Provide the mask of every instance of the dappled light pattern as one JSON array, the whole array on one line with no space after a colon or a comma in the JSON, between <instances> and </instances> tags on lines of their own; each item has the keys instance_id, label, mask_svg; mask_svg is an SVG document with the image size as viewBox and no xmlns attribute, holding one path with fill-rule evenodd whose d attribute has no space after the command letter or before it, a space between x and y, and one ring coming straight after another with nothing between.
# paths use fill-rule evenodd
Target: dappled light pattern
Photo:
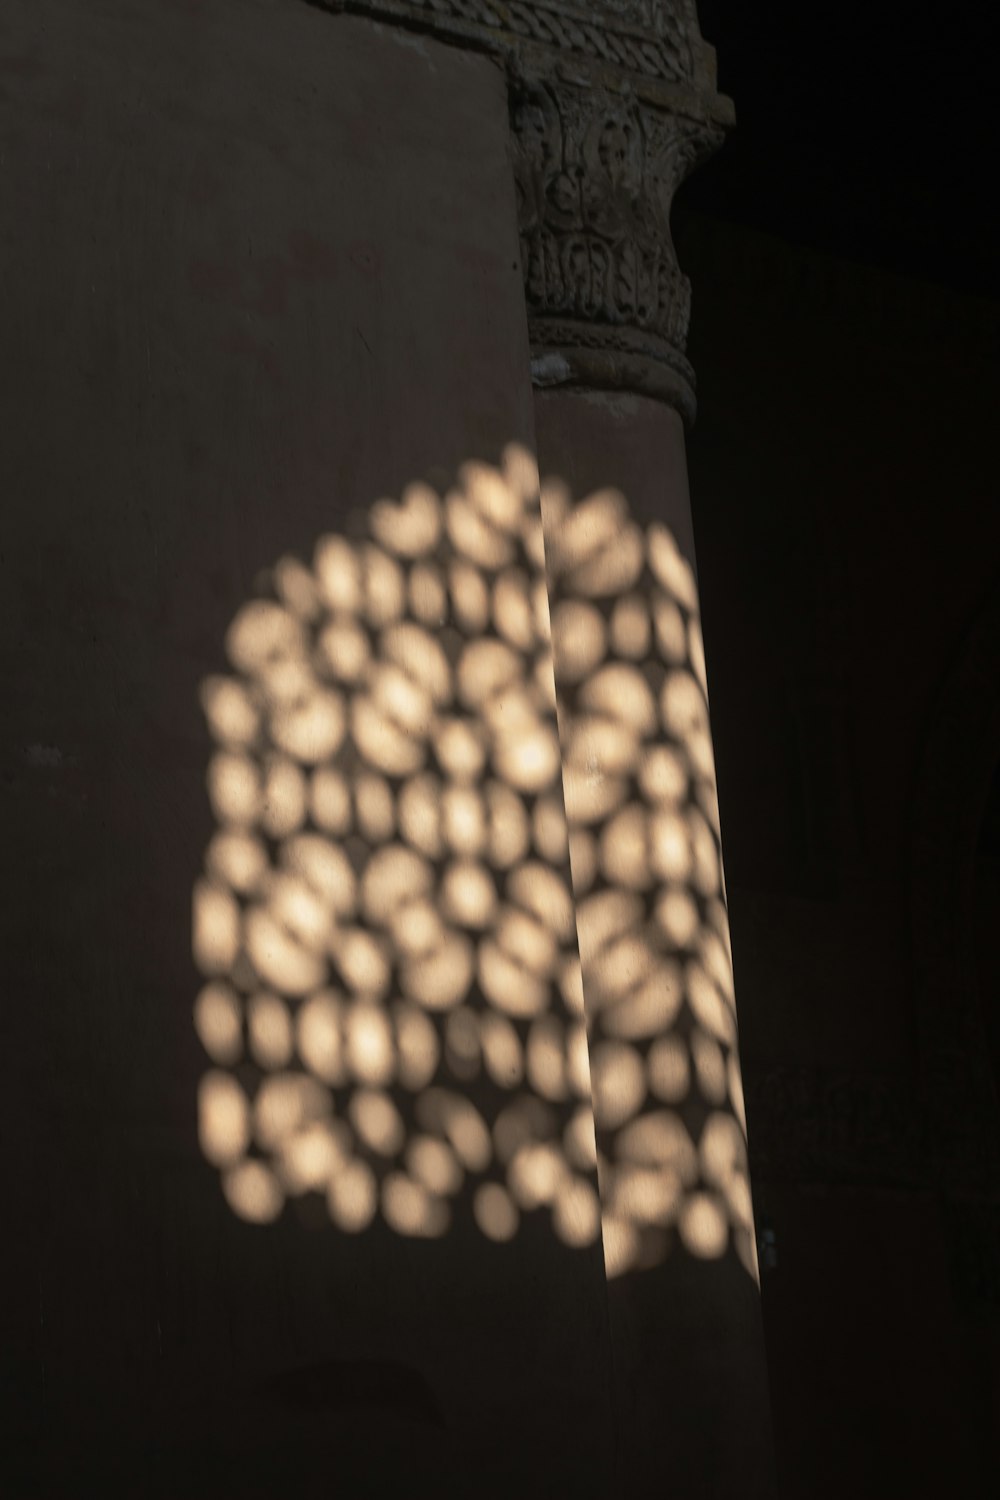
<instances>
[{"instance_id":1,"label":"dappled light pattern","mask_svg":"<svg viewBox=\"0 0 1000 1500\"><path fill-rule=\"evenodd\" d=\"M438 1236L464 1210L493 1241L511 1240L526 1213L545 1213L565 1243L592 1244L600 1232L589 1071L562 791L537 473L528 455L511 447L502 471L470 463L444 499L420 484L372 508L368 537L323 537L309 566L287 557L275 568L269 593L239 611L225 642L233 671L203 683L203 704L216 746L207 784L218 825L194 899L193 954L207 981L194 1007L196 1028L213 1065L200 1082L199 1125L202 1150L220 1169L227 1201L246 1220L270 1222L293 1196L319 1192L342 1230L359 1232L378 1215L402 1235Z\"/></svg>"},{"instance_id":2,"label":"dappled light pattern","mask_svg":"<svg viewBox=\"0 0 1000 1500\"><path fill-rule=\"evenodd\" d=\"M547 480L542 499L576 918L587 1014L606 1264L610 1275L661 1262L675 1238L697 1258L716 1258L732 1244L750 1275L757 1276L731 958L719 835L719 818L695 575L666 527L656 523L644 531L633 521L622 493L608 489L575 503L560 481Z\"/></svg>"},{"instance_id":3,"label":"dappled light pattern","mask_svg":"<svg viewBox=\"0 0 1000 1500\"><path fill-rule=\"evenodd\" d=\"M676 1235L692 1255L715 1258L732 1242L751 1271L754 1252L717 810L694 577L663 527L640 530L615 491L575 504L556 482L540 488L532 457L512 445L500 469L468 463L444 498L420 483L372 507L365 536L321 538L310 562L280 560L263 595L240 610L226 638L231 671L204 681L201 697L215 746L207 784L217 825L194 896L193 955L206 980L195 1004L195 1027L211 1062L199 1089L199 1137L233 1210L246 1221L272 1222L290 1199L319 1193L340 1230L358 1233L378 1217L403 1236L441 1236L462 1212L492 1241L512 1240L528 1215L544 1214L563 1243L583 1247L603 1234L609 1274L656 1263Z\"/></svg>"}]
</instances>

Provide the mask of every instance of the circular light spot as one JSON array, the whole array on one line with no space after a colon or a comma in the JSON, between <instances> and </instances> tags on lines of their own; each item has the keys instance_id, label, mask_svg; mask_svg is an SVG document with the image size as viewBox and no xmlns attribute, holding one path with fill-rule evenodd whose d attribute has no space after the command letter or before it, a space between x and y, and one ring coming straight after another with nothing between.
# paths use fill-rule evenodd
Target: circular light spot
<instances>
[{"instance_id":1,"label":"circular light spot","mask_svg":"<svg viewBox=\"0 0 1000 1500\"><path fill-rule=\"evenodd\" d=\"M528 1210L552 1203L566 1174L567 1169L558 1150L551 1144L527 1144L517 1151L510 1165L508 1176L509 1187L513 1197L522 1209Z\"/></svg>"},{"instance_id":2,"label":"circular light spot","mask_svg":"<svg viewBox=\"0 0 1000 1500\"><path fill-rule=\"evenodd\" d=\"M460 560L455 560L449 568L449 587L455 620L467 634L478 634L487 628L489 618L490 604L488 590L481 573L475 568Z\"/></svg>"},{"instance_id":3,"label":"circular light spot","mask_svg":"<svg viewBox=\"0 0 1000 1500\"><path fill-rule=\"evenodd\" d=\"M706 1192L692 1193L685 1203L680 1215L679 1228L682 1241L691 1254L702 1259L716 1259L723 1255L728 1243L728 1227L723 1207L717 1196Z\"/></svg>"},{"instance_id":4,"label":"circular light spot","mask_svg":"<svg viewBox=\"0 0 1000 1500\"><path fill-rule=\"evenodd\" d=\"M315 691L303 701L294 703L272 714L270 728L273 742L302 764L314 765L332 756L343 740L346 726L343 701L334 691Z\"/></svg>"},{"instance_id":5,"label":"circular light spot","mask_svg":"<svg viewBox=\"0 0 1000 1500\"><path fill-rule=\"evenodd\" d=\"M650 883L650 871L648 853L648 815L642 807L631 804L617 814L605 827L600 839L599 850L600 867L606 879L626 888L641 889Z\"/></svg>"},{"instance_id":6,"label":"circular light spot","mask_svg":"<svg viewBox=\"0 0 1000 1500\"><path fill-rule=\"evenodd\" d=\"M606 627L600 611L592 605L578 601L565 601L558 605L552 615L552 639L557 678L567 683L579 682L595 669L606 655Z\"/></svg>"},{"instance_id":7,"label":"circular light spot","mask_svg":"<svg viewBox=\"0 0 1000 1500\"><path fill-rule=\"evenodd\" d=\"M302 772L290 759L274 759L265 773L261 821L264 828L272 838L284 838L297 831L305 820L307 805L307 788Z\"/></svg>"},{"instance_id":8,"label":"circular light spot","mask_svg":"<svg viewBox=\"0 0 1000 1500\"><path fill-rule=\"evenodd\" d=\"M458 1192L461 1187L464 1175L462 1167L448 1143L429 1136L421 1135L413 1139L406 1151L406 1162L412 1176L421 1182L428 1191L439 1196L447 1196Z\"/></svg>"},{"instance_id":9,"label":"circular light spot","mask_svg":"<svg viewBox=\"0 0 1000 1500\"><path fill-rule=\"evenodd\" d=\"M554 728L537 719L533 724L502 736L495 749L494 760L497 771L513 786L524 792L540 792L554 780L560 768L559 744Z\"/></svg>"},{"instance_id":10,"label":"circular light spot","mask_svg":"<svg viewBox=\"0 0 1000 1500\"><path fill-rule=\"evenodd\" d=\"M205 859L208 871L231 888L244 895L252 894L259 889L268 869L267 853L262 841L239 829L223 830L212 839Z\"/></svg>"},{"instance_id":11,"label":"circular light spot","mask_svg":"<svg viewBox=\"0 0 1000 1500\"><path fill-rule=\"evenodd\" d=\"M532 816L532 836L535 847L540 855L552 865L564 865L568 855L568 830L560 788L560 793L541 797L537 800Z\"/></svg>"},{"instance_id":12,"label":"circular light spot","mask_svg":"<svg viewBox=\"0 0 1000 1500\"><path fill-rule=\"evenodd\" d=\"M340 1228L348 1232L357 1233L366 1228L375 1216L378 1203L378 1190L375 1175L366 1163L355 1159L334 1175L329 1184L327 1199L331 1218Z\"/></svg>"},{"instance_id":13,"label":"circular light spot","mask_svg":"<svg viewBox=\"0 0 1000 1500\"><path fill-rule=\"evenodd\" d=\"M564 1033L560 1024L553 1017L547 1016L534 1021L529 1031L526 1050L527 1060L527 1074L532 1087L544 1098L556 1101L565 1099L568 1094Z\"/></svg>"},{"instance_id":14,"label":"circular light spot","mask_svg":"<svg viewBox=\"0 0 1000 1500\"><path fill-rule=\"evenodd\" d=\"M214 756L210 764L207 778L209 795L213 810L220 822L241 827L251 827L260 816L262 795L258 768L247 756L224 752Z\"/></svg>"},{"instance_id":15,"label":"circular light spot","mask_svg":"<svg viewBox=\"0 0 1000 1500\"><path fill-rule=\"evenodd\" d=\"M202 687L201 700L211 730L217 741L230 746L237 747L253 744L259 729L259 714L243 684L231 678L214 677L206 680Z\"/></svg>"},{"instance_id":16,"label":"circular light spot","mask_svg":"<svg viewBox=\"0 0 1000 1500\"><path fill-rule=\"evenodd\" d=\"M616 603L612 612L610 630L611 645L620 656L637 660L647 655L650 647L652 630L648 606L641 595L631 594Z\"/></svg>"},{"instance_id":17,"label":"circular light spot","mask_svg":"<svg viewBox=\"0 0 1000 1500\"><path fill-rule=\"evenodd\" d=\"M311 1077L300 1073L281 1073L266 1078L261 1085L253 1102L254 1135L262 1147L272 1149L284 1142L291 1134L302 1126L324 1116L329 1112L331 1102L328 1090Z\"/></svg>"},{"instance_id":18,"label":"circular light spot","mask_svg":"<svg viewBox=\"0 0 1000 1500\"><path fill-rule=\"evenodd\" d=\"M390 919L391 931L400 953L407 957L415 957L426 954L439 947L444 940L446 930L435 906L428 900L408 901L395 910Z\"/></svg>"},{"instance_id":19,"label":"circular light spot","mask_svg":"<svg viewBox=\"0 0 1000 1500\"><path fill-rule=\"evenodd\" d=\"M363 604L365 617L371 626L378 628L390 625L402 615L405 605L405 591L402 571L394 560L374 546L367 545L362 552Z\"/></svg>"},{"instance_id":20,"label":"circular light spot","mask_svg":"<svg viewBox=\"0 0 1000 1500\"><path fill-rule=\"evenodd\" d=\"M280 1214L284 1204L284 1196L280 1186L272 1171L260 1161L253 1160L243 1162L223 1174L223 1189L228 1202L238 1217L248 1222L261 1224L273 1222Z\"/></svg>"},{"instance_id":21,"label":"circular light spot","mask_svg":"<svg viewBox=\"0 0 1000 1500\"><path fill-rule=\"evenodd\" d=\"M600 1234L600 1206L597 1194L591 1183L580 1177L567 1177L560 1184L556 1191L553 1213L553 1225L558 1236L565 1244L578 1248L594 1243Z\"/></svg>"},{"instance_id":22,"label":"circular light spot","mask_svg":"<svg viewBox=\"0 0 1000 1500\"><path fill-rule=\"evenodd\" d=\"M605 1214L602 1226L606 1276L613 1280L631 1270L639 1259L640 1233L635 1225L617 1215Z\"/></svg>"},{"instance_id":23,"label":"circular light spot","mask_svg":"<svg viewBox=\"0 0 1000 1500\"><path fill-rule=\"evenodd\" d=\"M682 887L667 887L658 898L656 908L656 920L675 949L689 947L697 936L700 920L697 906L688 892Z\"/></svg>"},{"instance_id":24,"label":"circular light spot","mask_svg":"<svg viewBox=\"0 0 1000 1500\"><path fill-rule=\"evenodd\" d=\"M402 988L408 997L432 1012L447 1010L461 1003L467 992L474 970L474 955L472 945L462 936L454 932L445 932L440 945L426 954L404 961L401 972Z\"/></svg>"},{"instance_id":25,"label":"circular light spot","mask_svg":"<svg viewBox=\"0 0 1000 1500\"><path fill-rule=\"evenodd\" d=\"M445 791L442 801L442 829L445 841L459 855L473 856L481 853L486 841L486 815L484 805L478 792L470 787L451 786Z\"/></svg>"},{"instance_id":26,"label":"circular light spot","mask_svg":"<svg viewBox=\"0 0 1000 1500\"><path fill-rule=\"evenodd\" d=\"M478 1074L481 1062L479 1020L475 1012L463 1006L448 1014L445 1023L445 1057L450 1069L455 1076L466 1081L470 1080Z\"/></svg>"},{"instance_id":27,"label":"circular light spot","mask_svg":"<svg viewBox=\"0 0 1000 1500\"><path fill-rule=\"evenodd\" d=\"M288 1008L277 996L264 992L252 996L248 1004L248 1026L251 1051L256 1061L264 1068L272 1069L285 1067L291 1059L293 1048L293 1037L291 1020Z\"/></svg>"},{"instance_id":28,"label":"circular light spot","mask_svg":"<svg viewBox=\"0 0 1000 1500\"><path fill-rule=\"evenodd\" d=\"M644 750L639 769L639 785L644 797L652 804L678 804L685 798L688 787L688 773L682 757L677 751L667 746L657 745Z\"/></svg>"},{"instance_id":29,"label":"circular light spot","mask_svg":"<svg viewBox=\"0 0 1000 1500\"><path fill-rule=\"evenodd\" d=\"M280 1147L280 1176L286 1191L292 1194L299 1194L312 1190L326 1191L334 1174L346 1167L350 1154L349 1130L339 1121L322 1120L310 1124L286 1138Z\"/></svg>"},{"instance_id":30,"label":"circular light spot","mask_svg":"<svg viewBox=\"0 0 1000 1500\"><path fill-rule=\"evenodd\" d=\"M330 991L320 991L309 998L301 1007L296 1018L296 1042L299 1054L304 1062L317 1077L330 1084L340 1086L346 1081L347 1069L342 1030L342 1001Z\"/></svg>"},{"instance_id":31,"label":"circular light spot","mask_svg":"<svg viewBox=\"0 0 1000 1500\"><path fill-rule=\"evenodd\" d=\"M507 1191L499 1184L487 1183L477 1189L473 1202L474 1217L482 1233L488 1238L498 1243L508 1242L515 1236L519 1223L518 1209Z\"/></svg>"},{"instance_id":32,"label":"circular light spot","mask_svg":"<svg viewBox=\"0 0 1000 1500\"><path fill-rule=\"evenodd\" d=\"M275 990L291 996L300 996L318 987L325 977L326 967L324 960L296 939L265 908L252 908L245 918L246 947L259 977Z\"/></svg>"},{"instance_id":33,"label":"circular light spot","mask_svg":"<svg viewBox=\"0 0 1000 1500\"><path fill-rule=\"evenodd\" d=\"M395 814L392 795L388 782L381 776L361 773L355 780L355 802L358 829L364 838L377 845L390 839L395 831Z\"/></svg>"},{"instance_id":34,"label":"circular light spot","mask_svg":"<svg viewBox=\"0 0 1000 1500\"><path fill-rule=\"evenodd\" d=\"M418 564L411 572L409 580L409 595L410 609L417 620L430 627L437 627L443 624L447 617L448 605L444 584L437 569L428 563Z\"/></svg>"},{"instance_id":35,"label":"circular light spot","mask_svg":"<svg viewBox=\"0 0 1000 1500\"><path fill-rule=\"evenodd\" d=\"M404 784L400 792L398 804L400 831L408 843L430 858L439 858L443 851L440 829L440 807L441 789L439 784L430 776L412 778Z\"/></svg>"},{"instance_id":36,"label":"circular light spot","mask_svg":"<svg viewBox=\"0 0 1000 1500\"><path fill-rule=\"evenodd\" d=\"M388 990L391 978L391 967L382 943L363 927L338 933L334 945L334 956L343 977L348 986L357 992L381 996Z\"/></svg>"},{"instance_id":37,"label":"circular light spot","mask_svg":"<svg viewBox=\"0 0 1000 1500\"><path fill-rule=\"evenodd\" d=\"M433 1077L439 1062L440 1048L435 1027L417 1007L403 1003L393 1008L398 1054L399 1081L406 1088L416 1092L423 1089Z\"/></svg>"},{"instance_id":38,"label":"circular light spot","mask_svg":"<svg viewBox=\"0 0 1000 1500\"><path fill-rule=\"evenodd\" d=\"M401 1150L405 1140L405 1128L398 1110L386 1093L371 1088L355 1092L348 1107L349 1118L362 1141L373 1151L385 1157L393 1156Z\"/></svg>"},{"instance_id":39,"label":"circular light spot","mask_svg":"<svg viewBox=\"0 0 1000 1500\"><path fill-rule=\"evenodd\" d=\"M655 1041L650 1050L647 1063L650 1090L658 1098L669 1103L679 1103L686 1097L690 1084L690 1066L685 1043L678 1037L667 1036Z\"/></svg>"},{"instance_id":40,"label":"circular light spot","mask_svg":"<svg viewBox=\"0 0 1000 1500\"><path fill-rule=\"evenodd\" d=\"M306 620L313 620L319 614L321 607L318 590L312 573L297 560L286 556L278 562L274 572L275 587L283 602L293 613Z\"/></svg>"},{"instance_id":41,"label":"circular light spot","mask_svg":"<svg viewBox=\"0 0 1000 1500\"><path fill-rule=\"evenodd\" d=\"M352 684L361 680L370 659L370 647L368 634L362 625L353 620L340 617L335 619L321 631L317 645L317 667L343 682Z\"/></svg>"},{"instance_id":42,"label":"circular light spot","mask_svg":"<svg viewBox=\"0 0 1000 1500\"><path fill-rule=\"evenodd\" d=\"M522 799L510 788L499 782L493 781L487 784L486 795L489 822L488 855L490 862L499 869L509 869L524 857L529 847L529 827L528 816Z\"/></svg>"},{"instance_id":43,"label":"circular light spot","mask_svg":"<svg viewBox=\"0 0 1000 1500\"><path fill-rule=\"evenodd\" d=\"M210 1071L200 1081L198 1095L198 1129L201 1148L207 1159L217 1165L226 1165L239 1159L247 1150L250 1140L250 1113L247 1098L239 1084L229 1074L219 1071Z\"/></svg>"},{"instance_id":44,"label":"circular light spot","mask_svg":"<svg viewBox=\"0 0 1000 1500\"><path fill-rule=\"evenodd\" d=\"M242 1055L242 1008L239 998L231 986L221 983L207 985L200 993L195 1005L195 1025L197 1033L206 1051L213 1060L221 1064L234 1064Z\"/></svg>"},{"instance_id":45,"label":"circular light spot","mask_svg":"<svg viewBox=\"0 0 1000 1500\"><path fill-rule=\"evenodd\" d=\"M413 481L404 489L400 505L388 500L378 500L372 508L371 525L373 534L383 546L401 556L413 558L428 554L435 549L441 530L440 508L437 496L429 486Z\"/></svg>"},{"instance_id":46,"label":"circular light spot","mask_svg":"<svg viewBox=\"0 0 1000 1500\"><path fill-rule=\"evenodd\" d=\"M578 1168L589 1170L596 1168L597 1162L597 1153L595 1127L593 1114L590 1104L580 1106L565 1129L563 1138L567 1159Z\"/></svg>"},{"instance_id":47,"label":"circular light spot","mask_svg":"<svg viewBox=\"0 0 1000 1500\"><path fill-rule=\"evenodd\" d=\"M468 720L452 719L439 726L434 739L435 755L443 771L456 780L463 782L475 781L481 774L487 758L482 736Z\"/></svg>"},{"instance_id":48,"label":"circular light spot","mask_svg":"<svg viewBox=\"0 0 1000 1500\"><path fill-rule=\"evenodd\" d=\"M195 888L193 904L193 955L201 971L206 974L220 974L232 969L239 948L241 927L239 906L229 891L221 885L201 880Z\"/></svg>"},{"instance_id":49,"label":"circular light spot","mask_svg":"<svg viewBox=\"0 0 1000 1500\"><path fill-rule=\"evenodd\" d=\"M460 861L449 866L442 879L441 900L444 913L458 925L483 930L491 925L497 906L497 894L493 879L484 866L472 861Z\"/></svg>"},{"instance_id":50,"label":"circular light spot","mask_svg":"<svg viewBox=\"0 0 1000 1500\"><path fill-rule=\"evenodd\" d=\"M685 973L685 984L688 1003L695 1017L705 1029L728 1047L734 1047L736 1043L736 1028L734 1015L724 1000L717 987L698 963L688 963Z\"/></svg>"},{"instance_id":51,"label":"circular light spot","mask_svg":"<svg viewBox=\"0 0 1000 1500\"><path fill-rule=\"evenodd\" d=\"M341 836L348 832L351 822L351 800L346 781L340 773L330 768L321 767L314 772L310 786L309 801L310 814L316 825L326 832Z\"/></svg>"},{"instance_id":52,"label":"circular light spot","mask_svg":"<svg viewBox=\"0 0 1000 1500\"><path fill-rule=\"evenodd\" d=\"M521 1082L524 1071L524 1058L521 1043L515 1028L505 1017L492 1013L487 1013L482 1017L480 1036L483 1057L486 1070L495 1083L504 1088L512 1088Z\"/></svg>"},{"instance_id":53,"label":"circular light spot","mask_svg":"<svg viewBox=\"0 0 1000 1500\"><path fill-rule=\"evenodd\" d=\"M634 1048L623 1043L603 1042L594 1049L591 1059L591 1073L595 1119L600 1129L616 1129L634 1116L642 1104L646 1091L645 1071L642 1060Z\"/></svg>"},{"instance_id":54,"label":"circular light spot","mask_svg":"<svg viewBox=\"0 0 1000 1500\"><path fill-rule=\"evenodd\" d=\"M727 1081L725 1056L718 1042L701 1031L696 1031L691 1038L691 1050L699 1088L706 1101L715 1104L723 1104L727 1093Z\"/></svg>"},{"instance_id":55,"label":"circular light spot","mask_svg":"<svg viewBox=\"0 0 1000 1500\"><path fill-rule=\"evenodd\" d=\"M382 1190L382 1208L387 1223L399 1233L415 1237L438 1237L448 1228L449 1214L447 1206L424 1186L401 1173L392 1173L385 1180Z\"/></svg>"},{"instance_id":56,"label":"circular light spot","mask_svg":"<svg viewBox=\"0 0 1000 1500\"><path fill-rule=\"evenodd\" d=\"M362 603L361 574L360 563L355 551L344 538L330 536L319 540L314 553L314 566L321 594L325 601L333 610L351 614L360 609Z\"/></svg>"},{"instance_id":57,"label":"circular light spot","mask_svg":"<svg viewBox=\"0 0 1000 1500\"><path fill-rule=\"evenodd\" d=\"M391 1025L388 1017L381 1008L373 1004L357 1003L347 1011L344 1027L347 1059L353 1075L366 1084L385 1085L391 1083L395 1070L395 1052Z\"/></svg>"}]
</instances>

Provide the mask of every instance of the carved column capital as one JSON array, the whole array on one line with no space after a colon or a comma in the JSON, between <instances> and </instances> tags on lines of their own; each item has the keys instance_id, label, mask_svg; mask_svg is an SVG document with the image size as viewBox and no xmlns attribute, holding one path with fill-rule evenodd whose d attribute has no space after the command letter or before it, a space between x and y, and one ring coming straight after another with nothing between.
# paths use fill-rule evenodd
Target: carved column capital
<instances>
[{"instance_id":1,"label":"carved column capital","mask_svg":"<svg viewBox=\"0 0 1000 1500\"><path fill-rule=\"evenodd\" d=\"M514 167L534 381L539 386L580 385L642 392L675 405L689 421L694 415L694 375L685 355L691 289L677 262L669 225L673 193L695 165L719 146L733 117L731 102L716 92L714 52L700 37L694 0L397 0L319 0L324 6L432 32L445 41L494 54L508 74Z\"/></svg>"},{"instance_id":2,"label":"carved column capital","mask_svg":"<svg viewBox=\"0 0 1000 1500\"><path fill-rule=\"evenodd\" d=\"M639 391L675 404L689 421L694 415L694 374L685 356L690 309L690 284L678 265L669 225L673 193L695 164L722 141L721 129L713 122L663 110L641 99L634 88L591 79L570 83L550 74L532 77L526 71L511 86L513 148L523 269L532 349L532 375L537 385L574 384Z\"/></svg>"}]
</instances>

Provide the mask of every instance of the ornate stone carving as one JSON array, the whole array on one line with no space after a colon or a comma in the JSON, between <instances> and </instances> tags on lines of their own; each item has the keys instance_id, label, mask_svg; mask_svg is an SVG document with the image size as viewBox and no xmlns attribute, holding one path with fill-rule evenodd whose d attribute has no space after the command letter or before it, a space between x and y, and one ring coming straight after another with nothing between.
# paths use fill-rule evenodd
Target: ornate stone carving
<instances>
[{"instance_id":1,"label":"ornate stone carving","mask_svg":"<svg viewBox=\"0 0 1000 1500\"><path fill-rule=\"evenodd\" d=\"M711 84L712 55L699 36L695 0L591 0L574 4L558 0L312 0L326 10L365 13L381 20L431 30L445 38L507 54L528 43L614 67L645 78L675 84Z\"/></svg>"},{"instance_id":2,"label":"ornate stone carving","mask_svg":"<svg viewBox=\"0 0 1000 1500\"><path fill-rule=\"evenodd\" d=\"M720 144L733 109L715 90L714 54L699 35L694 0L593 0L587 6L547 0L313 0L324 7L432 31L443 39L494 53L507 67L520 237L536 385L576 384L634 390L668 401L690 419L694 413L694 377L685 355L691 287L678 266L669 224L673 194L689 171Z\"/></svg>"},{"instance_id":3,"label":"ornate stone carving","mask_svg":"<svg viewBox=\"0 0 1000 1500\"><path fill-rule=\"evenodd\" d=\"M512 135L522 257L536 384L579 383L639 389L677 404L688 417L693 416L693 373L684 356L690 309L690 285L677 264L668 221L674 191L692 166L722 139L709 123L645 108L630 91L521 78L513 84L511 94Z\"/></svg>"}]
</instances>

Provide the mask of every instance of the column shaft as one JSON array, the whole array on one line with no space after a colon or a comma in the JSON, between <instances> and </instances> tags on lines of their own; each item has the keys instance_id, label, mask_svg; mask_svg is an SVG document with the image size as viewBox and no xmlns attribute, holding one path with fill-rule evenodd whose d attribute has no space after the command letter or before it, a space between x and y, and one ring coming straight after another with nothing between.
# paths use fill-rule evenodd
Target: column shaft
<instances>
[{"instance_id":1,"label":"column shaft","mask_svg":"<svg viewBox=\"0 0 1000 1500\"><path fill-rule=\"evenodd\" d=\"M770 1427L730 949L682 426L678 413L644 397L563 390L536 395L536 421L565 787L596 1125L604 1246L609 1285L622 1494L645 1495L655 1481L676 1496L773 1495Z\"/></svg>"}]
</instances>

